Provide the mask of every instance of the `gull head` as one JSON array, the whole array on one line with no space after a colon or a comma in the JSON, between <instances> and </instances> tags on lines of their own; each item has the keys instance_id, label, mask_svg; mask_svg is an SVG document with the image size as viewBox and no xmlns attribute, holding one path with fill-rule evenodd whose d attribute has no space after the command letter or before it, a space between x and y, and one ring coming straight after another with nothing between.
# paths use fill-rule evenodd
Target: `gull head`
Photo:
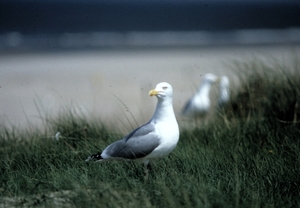
<instances>
[{"instance_id":1,"label":"gull head","mask_svg":"<svg viewBox=\"0 0 300 208\"><path fill-rule=\"evenodd\" d=\"M223 88L228 88L229 86L229 80L227 76L222 76L220 79L220 87Z\"/></svg>"},{"instance_id":2,"label":"gull head","mask_svg":"<svg viewBox=\"0 0 300 208\"><path fill-rule=\"evenodd\" d=\"M165 82L160 82L162 83L157 84L155 88L156 89L151 90L149 93L150 96L156 96L157 98L161 98L172 97L173 91L172 86L169 84Z\"/></svg>"},{"instance_id":3,"label":"gull head","mask_svg":"<svg viewBox=\"0 0 300 208\"><path fill-rule=\"evenodd\" d=\"M211 73L206 73L208 74L205 74L203 78L203 82L209 83L212 84L216 83L220 81L220 78L217 76Z\"/></svg>"}]
</instances>

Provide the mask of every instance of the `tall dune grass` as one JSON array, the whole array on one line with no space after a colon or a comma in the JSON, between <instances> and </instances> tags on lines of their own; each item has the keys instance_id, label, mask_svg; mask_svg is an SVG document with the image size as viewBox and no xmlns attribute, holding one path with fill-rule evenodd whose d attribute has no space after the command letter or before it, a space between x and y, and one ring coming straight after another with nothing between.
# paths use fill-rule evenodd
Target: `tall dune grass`
<instances>
[{"instance_id":1,"label":"tall dune grass","mask_svg":"<svg viewBox=\"0 0 300 208\"><path fill-rule=\"evenodd\" d=\"M240 87L232 90L231 102L218 112L213 120L203 128L182 129L178 146L169 156L155 163L147 181L144 180L142 166L135 163L124 163L116 162L97 164L83 162L87 156L101 150L108 144L120 138L114 131L107 129L103 123L90 121L86 118L67 112L62 113L58 118L47 118L47 132L20 130L16 128L1 128L0 141L1 170L0 181L0 207L18 206L45 207L199 207L300 207L300 122L298 104L300 100L300 60L294 59L293 65L281 64L273 61L272 64L257 60L232 63L241 81ZM55 138L55 132L61 132L61 136Z\"/></svg>"}]
</instances>

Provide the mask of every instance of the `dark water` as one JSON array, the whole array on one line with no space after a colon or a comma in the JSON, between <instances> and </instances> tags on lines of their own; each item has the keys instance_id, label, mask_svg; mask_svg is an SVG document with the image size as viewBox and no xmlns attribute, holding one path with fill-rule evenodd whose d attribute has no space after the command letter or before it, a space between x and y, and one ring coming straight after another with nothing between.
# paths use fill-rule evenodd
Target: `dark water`
<instances>
[{"instance_id":1,"label":"dark water","mask_svg":"<svg viewBox=\"0 0 300 208\"><path fill-rule=\"evenodd\" d=\"M178 31L222 31L246 29L284 29L294 27L300 27L300 2L287 0L221 0L172 0L150 0L139 1L137 0L126 0L122 1L118 0L85 0L60 0L2 0L0 3L0 12L1 16L0 33L11 31L17 31L23 34L49 34L78 33L95 31L102 32L118 32L141 31L145 32Z\"/></svg>"},{"instance_id":2,"label":"dark water","mask_svg":"<svg viewBox=\"0 0 300 208\"><path fill-rule=\"evenodd\" d=\"M129 32L125 33L111 32L97 32L75 33L65 33L58 35L53 35L33 34L27 35L17 32L11 32L0 35L0 52L4 53L8 51L27 51L42 50L46 51L67 50L105 49L106 48L150 48L156 47L160 48L179 47L196 47L231 46L266 45L291 44L291 45L300 43L300 28L292 28L288 29L272 29L238 30L222 32L210 32L206 31L184 32Z\"/></svg>"},{"instance_id":3,"label":"dark water","mask_svg":"<svg viewBox=\"0 0 300 208\"><path fill-rule=\"evenodd\" d=\"M181 1L179 0L145 1L129 0L125 1L113 0L108 1L104 0L97 1L93 0L80 1L66 0L59 1L53 0L1 0L0 5L0 48L1 52L8 50L24 50L41 49L45 50L112 47L163 47L202 46L252 44L285 44L289 43L293 44L299 42L300 14L300 2L279 0L273 1L266 0L262 1L238 0L233 1L203 0L196 1L192 0Z\"/></svg>"}]
</instances>

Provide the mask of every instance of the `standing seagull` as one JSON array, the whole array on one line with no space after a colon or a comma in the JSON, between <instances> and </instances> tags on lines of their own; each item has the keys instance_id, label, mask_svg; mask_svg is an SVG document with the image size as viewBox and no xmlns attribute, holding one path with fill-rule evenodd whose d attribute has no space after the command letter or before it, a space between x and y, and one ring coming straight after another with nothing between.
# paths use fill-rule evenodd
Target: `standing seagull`
<instances>
[{"instance_id":1,"label":"standing seagull","mask_svg":"<svg viewBox=\"0 0 300 208\"><path fill-rule=\"evenodd\" d=\"M87 161L93 160L97 162L101 162L113 160L140 161L144 163L146 177L148 176L149 162L153 159L164 157L170 153L177 145L179 138L179 129L173 109L172 100L173 90L171 85L165 82L157 84L155 89L149 92L149 96L156 96L158 100L154 114L149 122L136 129L123 138L107 146L102 153L96 154L88 157Z\"/></svg>"},{"instance_id":2,"label":"standing seagull","mask_svg":"<svg viewBox=\"0 0 300 208\"><path fill-rule=\"evenodd\" d=\"M229 86L230 85L229 80L227 76L223 76L220 78L219 91L219 97L218 101L219 107L224 107L228 102L230 97Z\"/></svg>"},{"instance_id":3,"label":"standing seagull","mask_svg":"<svg viewBox=\"0 0 300 208\"><path fill-rule=\"evenodd\" d=\"M212 83L213 84L219 81L219 79L216 75L209 73L205 74L196 94L186 103L182 111L183 115L195 117L201 117L205 116L208 112L210 108L210 101L209 94Z\"/></svg>"}]
</instances>

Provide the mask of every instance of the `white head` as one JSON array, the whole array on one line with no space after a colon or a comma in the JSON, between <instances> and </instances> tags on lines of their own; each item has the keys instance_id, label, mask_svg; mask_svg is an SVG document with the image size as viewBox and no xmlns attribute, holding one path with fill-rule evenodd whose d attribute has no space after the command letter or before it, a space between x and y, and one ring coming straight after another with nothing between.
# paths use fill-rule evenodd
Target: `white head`
<instances>
[{"instance_id":1,"label":"white head","mask_svg":"<svg viewBox=\"0 0 300 208\"><path fill-rule=\"evenodd\" d=\"M203 78L203 82L209 83L212 84L218 82L219 80L218 76L215 75L211 73L206 73L208 74L205 74Z\"/></svg>"},{"instance_id":2,"label":"white head","mask_svg":"<svg viewBox=\"0 0 300 208\"><path fill-rule=\"evenodd\" d=\"M223 88L228 89L229 87L229 83L230 85L229 80L227 76L222 76L220 79L220 88Z\"/></svg>"},{"instance_id":3,"label":"white head","mask_svg":"<svg viewBox=\"0 0 300 208\"><path fill-rule=\"evenodd\" d=\"M162 83L157 84L155 88L156 89L151 90L149 93L150 96L156 96L158 99L156 109L152 118L152 120L161 120L170 119L170 118L174 119L175 117L172 104L172 100L173 90L171 85L165 82L160 82Z\"/></svg>"},{"instance_id":4,"label":"white head","mask_svg":"<svg viewBox=\"0 0 300 208\"><path fill-rule=\"evenodd\" d=\"M172 98L173 92L172 86L169 84L165 82L160 82L162 83L157 84L155 88L156 89L151 90L149 93L150 96L155 96L159 99L170 98Z\"/></svg>"}]
</instances>

